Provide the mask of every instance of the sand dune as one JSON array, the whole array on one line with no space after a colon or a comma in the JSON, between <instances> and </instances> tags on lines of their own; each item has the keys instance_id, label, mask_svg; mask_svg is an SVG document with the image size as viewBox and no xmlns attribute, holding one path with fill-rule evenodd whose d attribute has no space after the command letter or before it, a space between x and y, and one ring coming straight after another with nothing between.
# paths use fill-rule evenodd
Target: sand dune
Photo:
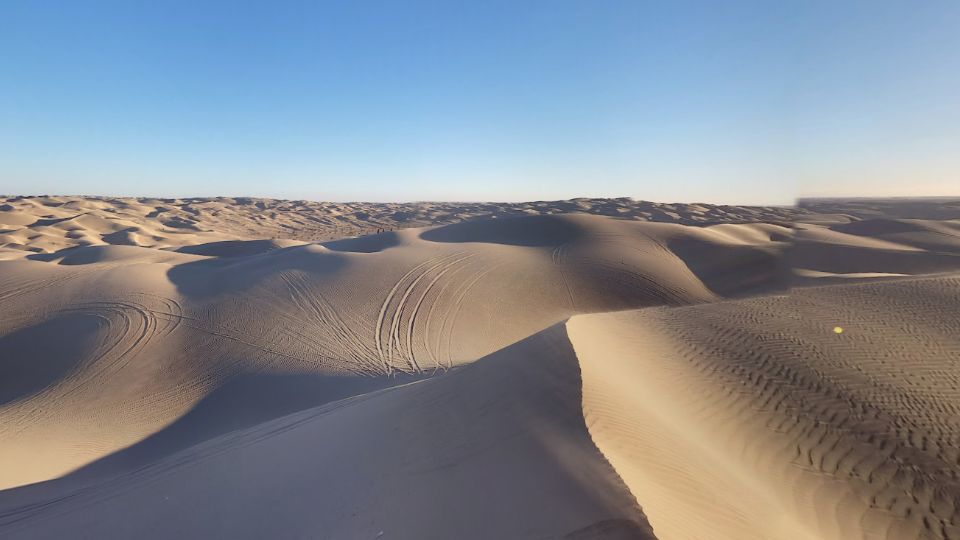
<instances>
[{"instance_id":1,"label":"sand dune","mask_svg":"<svg viewBox=\"0 0 960 540\"><path fill-rule=\"evenodd\" d=\"M793 284L800 285L847 281L852 278L875 278L905 275L922 275L960 271L960 220L866 218L834 223L808 223L805 218L797 222L789 263L794 272Z\"/></svg>"},{"instance_id":2,"label":"sand dune","mask_svg":"<svg viewBox=\"0 0 960 540\"><path fill-rule=\"evenodd\" d=\"M220 241L168 251L129 246L84 246L6 262L1 346L16 362L3 364L3 378L34 383L3 389L4 442L0 456L22 465L0 472L0 485L10 486L52 478L150 435L188 412L200 400L237 375L254 374L376 377L439 372L467 363L514 343L575 313L711 301L725 294L781 285L774 254L784 249L787 230L778 226L740 238L711 229L583 216L537 216L472 222L431 229L412 229L335 243L336 249L290 241ZM732 267L721 283L716 280L711 249L754 253L752 271ZM69 365L50 370L68 350L35 348L37 342L56 338L69 326L68 341L97 344L77 350ZM692 243L702 247L681 257L669 248Z\"/></svg>"},{"instance_id":3,"label":"sand dune","mask_svg":"<svg viewBox=\"0 0 960 540\"><path fill-rule=\"evenodd\" d=\"M960 197L946 197L886 198L867 197L857 198L814 198L798 199L797 208L805 214L834 215L836 220L899 219L916 219L953 220L960 219Z\"/></svg>"},{"instance_id":4,"label":"sand dune","mask_svg":"<svg viewBox=\"0 0 960 540\"><path fill-rule=\"evenodd\" d=\"M804 289L790 295L673 309L660 308L614 314L576 316L567 325L583 374L584 414L594 441L636 496L659 538L960 538L958 462L960 455L960 320L954 314L960 298L960 278L952 277Z\"/></svg>"},{"instance_id":5,"label":"sand dune","mask_svg":"<svg viewBox=\"0 0 960 540\"><path fill-rule=\"evenodd\" d=\"M936 215L883 216L831 206L797 209L655 204L622 198L505 204L479 203L342 204L256 199L87 199L72 197L13 197L0 203L0 461L0 509L0 536L18 538L87 537L558 538L955 538L960 406L956 309L960 301L960 226Z\"/></svg>"},{"instance_id":6,"label":"sand dune","mask_svg":"<svg viewBox=\"0 0 960 540\"><path fill-rule=\"evenodd\" d=\"M477 219L580 213L634 220L690 224L728 223L787 223L799 213L794 208L652 203L625 198L613 199L581 199L516 203L458 203L454 202L374 203L334 203L248 198L202 198L178 199L61 197L43 196L39 197L0 197L0 249L18 249L36 252L52 252L68 247L91 245L133 245L157 248L169 248L232 239L288 239L318 242L400 229L442 225Z\"/></svg>"},{"instance_id":7,"label":"sand dune","mask_svg":"<svg viewBox=\"0 0 960 540\"><path fill-rule=\"evenodd\" d=\"M562 326L546 330L456 372L298 413L215 439L148 466L92 484L80 472L57 481L0 494L0 527L9 534L23 534L35 538L58 538L82 531L91 538L114 537L167 538L178 536L248 538L280 537L367 538L652 538L645 518L619 478L593 445L580 412L580 384L577 364Z\"/></svg>"}]
</instances>

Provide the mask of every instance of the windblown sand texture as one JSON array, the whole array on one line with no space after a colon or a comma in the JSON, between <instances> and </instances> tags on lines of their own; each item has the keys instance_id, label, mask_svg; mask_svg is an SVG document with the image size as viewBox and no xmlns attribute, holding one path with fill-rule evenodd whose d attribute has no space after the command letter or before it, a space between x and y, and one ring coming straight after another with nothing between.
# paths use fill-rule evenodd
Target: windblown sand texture
<instances>
[{"instance_id":1,"label":"windblown sand texture","mask_svg":"<svg viewBox=\"0 0 960 540\"><path fill-rule=\"evenodd\" d=\"M0 202L0 465L0 538L529 538L533 539L960 538L960 221L942 213L880 216L839 204L791 209L647 203L624 198L501 204L344 204L248 199L153 200L62 197L12 197Z\"/></svg>"}]
</instances>

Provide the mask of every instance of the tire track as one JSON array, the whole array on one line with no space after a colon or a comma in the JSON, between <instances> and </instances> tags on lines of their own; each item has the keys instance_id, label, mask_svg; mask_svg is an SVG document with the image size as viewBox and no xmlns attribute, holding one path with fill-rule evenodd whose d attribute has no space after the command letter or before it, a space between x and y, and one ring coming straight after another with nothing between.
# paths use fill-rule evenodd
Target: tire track
<instances>
[{"instance_id":1,"label":"tire track","mask_svg":"<svg viewBox=\"0 0 960 540\"><path fill-rule=\"evenodd\" d=\"M421 371L419 364L415 359L413 345L414 326L422 304L427 296L436 284L445 274L458 267L462 263L472 258L476 254L469 254L445 265L427 285L424 289L419 299L416 303L408 320L407 337L407 353L412 362L417 365L418 371ZM429 312L424 331L424 342L426 346L428 328L429 328ZM427 345L426 350L430 350Z\"/></svg>"},{"instance_id":2,"label":"tire track","mask_svg":"<svg viewBox=\"0 0 960 540\"><path fill-rule=\"evenodd\" d=\"M393 369L383 342L382 336L388 311L395 296L406 281L419 270L431 264L448 259L457 254L433 257L424 261L417 265L405 274L396 282L387 295L380 309L374 331L375 335L375 344L384 374L392 374ZM392 334L388 332L388 339L392 348Z\"/></svg>"},{"instance_id":3,"label":"tire track","mask_svg":"<svg viewBox=\"0 0 960 540\"><path fill-rule=\"evenodd\" d=\"M464 270L470 267L471 260L461 264L451 271L449 278L445 280L436 295L435 301L431 302L424 328L422 343L430 358L434 365L434 371L442 367L439 358L439 349L442 338L442 333L438 334L436 342L436 347L431 347L429 338L431 334L430 328L433 324L433 318L438 306L441 305L441 300L451 285L456 285L455 291L459 289L463 284L463 280L454 279L454 276Z\"/></svg>"},{"instance_id":4,"label":"tire track","mask_svg":"<svg viewBox=\"0 0 960 540\"><path fill-rule=\"evenodd\" d=\"M427 275L436 270L449 267L462 259L463 252L458 252L447 257L433 265L427 268L408 284L397 305L393 312L391 323L391 337L388 343L388 361L393 364L394 345L398 354L402 354L401 351L402 343L400 330L403 314L409 298L416 288L416 287ZM421 372L420 366L412 355L405 359L413 372ZM457 259L458 255L462 258Z\"/></svg>"},{"instance_id":5,"label":"tire track","mask_svg":"<svg viewBox=\"0 0 960 540\"><path fill-rule=\"evenodd\" d=\"M363 372L370 373L379 373L379 366L375 359L376 354L355 330L344 321L334 306L318 291L311 288L302 275L297 274L281 273L280 277L286 285L291 294L291 298L300 310L307 315L308 319L318 324L318 329L325 330L324 335L331 338L340 348L340 354L353 359L356 365L361 366Z\"/></svg>"},{"instance_id":6,"label":"tire track","mask_svg":"<svg viewBox=\"0 0 960 540\"><path fill-rule=\"evenodd\" d=\"M444 330L448 318L451 320L450 327L446 334L447 340L447 369L452 368L452 356L451 352L452 344L452 337L456 323L457 318L461 309L466 294L483 278L493 271L507 264L507 261L500 261L491 265L484 270L477 273L474 276L459 293L450 309L444 317L441 327L441 335L438 341L438 359L439 357L439 347L443 337Z\"/></svg>"},{"instance_id":7,"label":"tire track","mask_svg":"<svg viewBox=\"0 0 960 540\"><path fill-rule=\"evenodd\" d=\"M141 305L131 302L92 302L60 310L54 316L73 314L96 317L103 321L105 326L104 337L93 357L75 370L74 374L13 405L4 426L0 428L1 433L5 427L13 428L8 431L18 435L26 430L42 415L44 410L58 410L64 407L61 403L95 383L106 381L131 362L156 334L158 320L150 311Z\"/></svg>"},{"instance_id":8,"label":"tire track","mask_svg":"<svg viewBox=\"0 0 960 540\"><path fill-rule=\"evenodd\" d=\"M566 262L566 253L572 245L569 243L562 243L551 251L551 261L556 266L559 273L560 279L566 294L571 310L576 311L576 303L563 268Z\"/></svg>"}]
</instances>

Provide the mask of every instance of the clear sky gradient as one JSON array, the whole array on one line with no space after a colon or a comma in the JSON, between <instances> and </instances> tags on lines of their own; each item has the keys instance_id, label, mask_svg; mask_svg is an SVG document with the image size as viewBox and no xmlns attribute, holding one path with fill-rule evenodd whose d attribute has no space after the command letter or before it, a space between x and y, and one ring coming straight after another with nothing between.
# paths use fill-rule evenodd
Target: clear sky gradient
<instances>
[{"instance_id":1,"label":"clear sky gradient","mask_svg":"<svg viewBox=\"0 0 960 540\"><path fill-rule=\"evenodd\" d=\"M0 1L0 193L165 196L245 195L326 200L520 200L599 196L627 196L658 201L786 204L798 196L960 194L960 2L822 2L472 1L216 2L176 1L46 2Z\"/></svg>"}]
</instances>

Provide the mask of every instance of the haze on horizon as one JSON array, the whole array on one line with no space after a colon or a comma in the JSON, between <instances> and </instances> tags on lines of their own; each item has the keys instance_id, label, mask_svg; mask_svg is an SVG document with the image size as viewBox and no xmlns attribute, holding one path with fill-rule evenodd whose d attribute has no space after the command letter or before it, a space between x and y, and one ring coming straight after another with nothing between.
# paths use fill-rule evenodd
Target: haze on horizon
<instances>
[{"instance_id":1,"label":"haze on horizon","mask_svg":"<svg viewBox=\"0 0 960 540\"><path fill-rule=\"evenodd\" d=\"M634 2L464 2L204 3L139 3L94 1L54 7L14 1L0 6L0 66L6 83L0 86L0 193L179 197L225 195L342 201L479 200L513 201L628 196L651 201L789 205L797 196L927 196L960 194L960 105L957 101L960 5L951 2L733 3L686 2L657 5Z\"/></svg>"}]
</instances>

